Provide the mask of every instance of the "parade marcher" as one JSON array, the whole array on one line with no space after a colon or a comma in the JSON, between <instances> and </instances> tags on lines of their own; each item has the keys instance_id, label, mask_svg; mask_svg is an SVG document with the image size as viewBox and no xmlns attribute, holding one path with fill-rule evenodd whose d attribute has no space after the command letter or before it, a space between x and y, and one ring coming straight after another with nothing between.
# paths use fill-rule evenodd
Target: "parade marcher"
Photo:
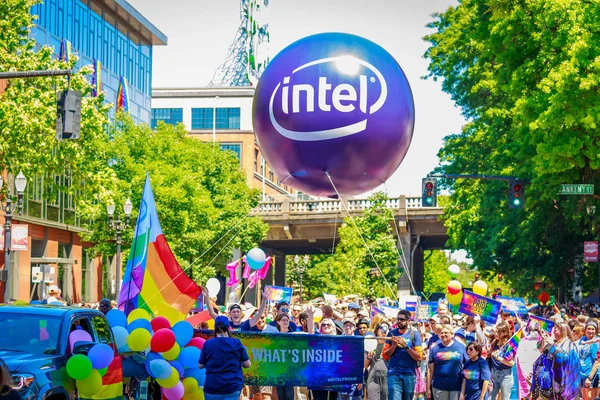
<instances>
[{"instance_id":1,"label":"parade marcher","mask_svg":"<svg viewBox=\"0 0 600 400\"><path fill-rule=\"evenodd\" d=\"M497 394L501 392L501 400L510 400L511 393L514 382L514 378L512 373L512 369L514 365L514 360L507 360L503 358L500 352L511 336L510 326L507 322L501 321L497 326L494 338L490 344L488 352L490 358L490 362L492 377L492 382L493 386L491 394L491 399L496 399Z\"/></svg>"},{"instance_id":2,"label":"parade marcher","mask_svg":"<svg viewBox=\"0 0 600 400\"><path fill-rule=\"evenodd\" d=\"M534 361L539 357L539 352L537 348L537 344L541 338L536 330L531 329L526 326L526 334L521 339L515 358L519 395L519 399L528 399L531 392L531 378L533 370Z\"/></svg>"},{"instance_id":3,"label":"parade marcher","mask_svg":"<svg viewBox=\"0 0 600 400\"><path fill-rule=\"evenodd\" d=\"M363 318L364 319L359 319L356 325L357 328L355 332L358 336L364 336L369 330L369 322L368 320Z\"/></svg>"},{"instance_id":4,"label":"parade marcher","mask_svg":"<svg viewBox=\"0 0 600 400\"><path fill-rule=\"evenodd\" d=\"M429 369L427 379L427 390L426 397L431 400L432 396L436 400L459 400L462 384L462 376L463 368L467 360L465 345L454 340L452 329L449 325L444 325L440 333L441 341L430 350L429 359Z\"/></svg>"},{"instance_id":5,"label":"parade marcher","mask_svg":"<svg viewBox=\"0 0 600 400\"><path fill-rule=\"evenodd\" d=\"M105 298L104 298L100 301L99 306L99 311L101 311L105 316L112 308L111 303L109 299Z\"/></svg>"},{"instance_id":6,"label":"parade marcher","mask_svg":"<svg viewBox=\"0 0 600 400\"><path fill-rule=\"evenodd\" d=\"M206 378L204 386L204 395L206 400L238 400L244 384L242 372L242 367L249 368L251 364L245 348L239 339L230 337L229 333L230 325L229 320L224 316L218 316L215 320L215 325L214 338L205 342L199 361L199 368L206 368Z\"/></svg>"},{"instance_id":7,"label":"parade marcher","mask_svg":"<svg viewBox=\"0 0 600 400\"><path fill-rule=\"evenodd\" d=\"M463 376L464 378L461 391L461 399L468 400L483 400L487 399L488 386L491 380L491 374L489 366L486 360L481 356L482 352L482 347L480 343L476 342L472 342L467 345L466 351L468 358L463 368Z\"/></svg>"},{"instance_id":8,"label":"parade marcher","mask_svg":"<svg viewBox=\"0 0 600 400\"><path fill-rule=\"evenodd\" d=\"M290 310L290 306L288 302L286 301L281 301L276 304L275 308L277 312L278 313L275 315L275 319L278 315L286 314L289 318ZM297 331L297 327L295 323L290 319L289 322L289 328L291 332L293 332ZM268 324L274 327L277 325L277 324L275 320L274 320Z\"/></svg>"},{"instance_id":9,"label":"parade marcher","mask_svg":"<svg viewBox=\"0 0 600 400\"><path fill-rule=\"evenodd\" d=\"M17 391L11 388L10 384L12 380L12 376L9 370L4 361L0 358L0 400L21 400L21 397Z\"/></svg>"},{"instance_id":10,"label":"parade marcher","mask_svg":"<svg viewBox=\"0 0 600 400\"><path fill-rule=\"evenodd\" d=\"M268 299L270 298L271 292L270 288L266 288L262 294L262 298L261 303L259 308L253 312L251 318L245 321L240 324L240 331L258 332L262 332L265 327L266 323L265 318L265 311Z\"/></svg>"},{"instance_id":11,"label":"parade marcher","mask_svg":"<svg viewBox=\"0 0 600 400\"><path fill-rule=\"evenodd\" d=\"M397 315L397 328L392 330L388 335L391 339L390 344L385 346L384 353L384 357L389 360L388 367L388 395L391 400L412 400L414 395L416 380L416 369L422 357L422 345L421 336L419 332L409 329L409 324L411 316L409 310L400 310Z\"/></svg>"},{"instance_id":12,"label":"parade marcher","mask_svg":"<svg viewBox=\"0 0 600 400\"><path fill-rule=\"evenodd\" d=\"M598 397L598 374L592 374L592 368L597 356L599 349L598 343L585 343L593 340L596 336L598 332L598 326L595 320L588 320L585 326L585 336L580 339L578 343L579 361L580 361L582 386L582 400L591 400Z\"/></svg>"},{"instance_id":13,"label":"parade marcher","mask_svg":"<svg viewBox=\"0 0 600 400\"><path fill-rule=\"evenodd\" d=\"M243 313L240 305L236 303L230 305L228 309L229 319L230 323L229 324L231 330L235 331L240 329L242 323L242 319ZM210 298L208 290L206 288L202 288L202 294L205 300L206 306L208 310L211 317L215 320L218 316L217 312L214 309L210 302Z\"/></svg>"},{"instance_id":14,"label":"parade marcher","mask_svg":"<svg viewBox=\"0 0 600 400\"><path fill-rule=\"evenodd\" d=\"M388 370L386 362L382 356L385 340L381 340L378 340L376 349L372 352L369 352L367 356L367 379L366 384L367 400L388 400L388 393L387 374ZM374 330L375 336L384 338L388 335L389 327L388 323L381 323L380 325L376 326ZM344 326L346 329L346 324Z\"/></svg>"}]
</instances>

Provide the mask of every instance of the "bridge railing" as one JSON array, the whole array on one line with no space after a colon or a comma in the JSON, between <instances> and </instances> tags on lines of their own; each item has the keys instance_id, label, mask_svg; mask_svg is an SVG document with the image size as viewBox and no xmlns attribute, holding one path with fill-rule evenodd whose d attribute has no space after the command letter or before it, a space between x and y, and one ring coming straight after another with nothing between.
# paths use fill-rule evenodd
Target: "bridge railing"
<instances>
[{"instance_id":1,"label":"bridge railing","mask_svg":"<svg viewBox=\"0 0 600 400\"><path fill-rule=\"evenodd\" d=\"M371 202L367 199L348 199L345 208L340 200L335 199L315 200L292 200L286 199L278 201L269 201L261 202L253 211L254 214L268 214L291 213L295 214L300 213L339 213L345 211L347 207L350 212L359 212L371 207ZM421 208L421 197L411 197L401 196L397 198L391 198L386 201L386 206L391 209L397 210L403 208Z\"/></svg>"}]
</instances>

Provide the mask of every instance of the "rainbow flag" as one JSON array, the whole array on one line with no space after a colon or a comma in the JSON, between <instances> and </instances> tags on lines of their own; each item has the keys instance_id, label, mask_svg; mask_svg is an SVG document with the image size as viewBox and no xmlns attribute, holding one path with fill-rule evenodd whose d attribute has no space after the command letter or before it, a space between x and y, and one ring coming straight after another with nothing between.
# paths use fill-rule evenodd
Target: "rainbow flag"
<instances>
[{"instance_id":1,"label":"rainbow flag","mask_svg":"<svg viewBox=\"0 0 600 400\"><path fill-rule=\"evenodd\" d=\"M504 346L504 350L501 353L503 358L508 361L515 357L520 342L523 336L523 332L522 328L514 334Z\"/></svg>"},{"instance_id":2,"label":"rainbow flag","mask_svg":"<svg viewBox=\"0 0 600 400\"><path fill-rule=\"evenodd\" d=\"M118 89L117 96L116 104L117 108L117 111L129 112L129 102L128 98L127 79L121 76Z\"/></svg>"},{"instance_id":3,"label":"rainbow flag","mask_svg":"<svg viewBox=\"0 0 600 400\"><path fill-rule=\"evenodd\" d=\"M537 322L543 330L544 329L547 333L551 334L554 326L554 322L550 320L530 314L527 326L529 327L529 325L533 322Z\"/></svg>"},{"instance_id":4,"label":"rainbow flag","mask_svg":"<svg viewBox=\"0 0 600 400\"><path fill-rule=\"evenodd\" d=\"M101 64L99 60L94 59L93 65L92 86L92 96L94 97L98 97L98 96L102 90L101 75Z\"/></svg>"},{"instance_id":5,"label":"rainbow flag","mask_svg":"<svg viewBox=\"0 0 600 400\"><path fill-rule=\"evenodd\" d=\"M385 315L384 311L372 305L371 308L371 319L372 319L378 314L380 314Z\"/></svg>"},{"instance_id":6,"label":"rainbow flag","mask_svg":"<svg viewBox=\"0 0 600 400\"><path fill-rule=\"evenodd\" d=\"M71 44L68 40L64 39L63 39L61 43L61 45L59 53L59 61L63 61L68 63L70 61L71 49Z\"/></svg>"},{"instance_id":7,"label":"rainbow flag","mask_svg":"<svg viewBox=\"0 0 600 400\"><path fill-rule=\"evenodd\" d=\"M153 316L162 316L168 319L172 324L185 319L193 306L201 291L194 281L185 275L171 251L162 231L158 217L150 181L147 174L134 237L122 283L118 304L119 308L128 315L133 310L137 308L143 308Z\"/></svg>"}]
</instances>

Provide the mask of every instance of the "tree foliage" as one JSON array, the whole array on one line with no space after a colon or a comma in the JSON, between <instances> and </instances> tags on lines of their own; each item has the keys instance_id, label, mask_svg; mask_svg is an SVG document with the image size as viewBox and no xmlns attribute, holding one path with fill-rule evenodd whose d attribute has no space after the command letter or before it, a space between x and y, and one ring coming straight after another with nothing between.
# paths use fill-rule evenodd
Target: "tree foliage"
<instances>
[{"instance_id":1,"label":"tree foliage","mask_svg":"<svg viewBox=\"0 0 600 400\"><path fill-rule=\"evenodd\" d=\"M466 249L481 270L500 272L515 279L515 287L525 293L536 278L543 278L563 290L571 287L573 269L583 251L583 240L593 239L585 206L596 203L596 197L558 196L559 185L566 183L600 183L600 107L598 85L600 78L600 32L599 28L600 3L564 0L501 1L497 0L464 0L437 16L430 26L437 31L425 38L431 45L424 56L430 59L429 78L442 79L442 88L450 94L468 120L460 133L448 135L439 154L441 165L437 172L452 174L480 174L513 176L530 181L526 186L526 205L524 210L510 210L507 205L507 186L505 182L481 180L448 180L442 183L452 190L451 203L446 209L446 221L452 246Z\"/></svg>"}]
</instances>

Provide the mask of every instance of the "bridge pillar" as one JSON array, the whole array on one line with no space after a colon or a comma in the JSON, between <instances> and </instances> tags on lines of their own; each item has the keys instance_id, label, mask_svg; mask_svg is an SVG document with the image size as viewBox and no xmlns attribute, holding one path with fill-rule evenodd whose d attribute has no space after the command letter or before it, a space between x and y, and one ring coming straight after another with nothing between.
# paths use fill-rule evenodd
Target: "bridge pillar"
<instances>
[{"instance_id":1,"label":"bridge pillar","mask_svg":"<svg viewBox=\"0 0 600 400\"><path fill-rule=\"evenodd\" d=\"M400 235L399 242L403 252L401 261L399 260L398 268L403 272L398 282L398 294L411 294L413 288L405 272L404 263L406 260L406 266L410 274L415 291L423 291L424 285L424 255L423 250L419 242L419 237L411 236L408 232Z\"/></svg>"},{"instance_id":2,"label":"bridge pillar","mask_svg":"<svg viewBox=\"0 0 600 400\"><path fill-rule=\"evenodd\" d=\"M286 286L286 272L285 253L280 251L273 251L273 255L275 262L275 269L274 276L275 274L274 280L276 286Z\"/></svg>"},{"instance_id":3,"label":"bridge pillar","mask_svg":"<svg viewBox=\"0 0 600 400\"><path fill-rule=\"evenodd\" d=\"M398 293L398 296L410 294L412 290L407 274L407 269L412 278L411 242L411 237L409 232L401 234L398 238L399 248L403 250L400 255L400 259L398 261L398 268L402 273L398 281L398 285L397 289Z\"/></svg>"}]
</instances>

